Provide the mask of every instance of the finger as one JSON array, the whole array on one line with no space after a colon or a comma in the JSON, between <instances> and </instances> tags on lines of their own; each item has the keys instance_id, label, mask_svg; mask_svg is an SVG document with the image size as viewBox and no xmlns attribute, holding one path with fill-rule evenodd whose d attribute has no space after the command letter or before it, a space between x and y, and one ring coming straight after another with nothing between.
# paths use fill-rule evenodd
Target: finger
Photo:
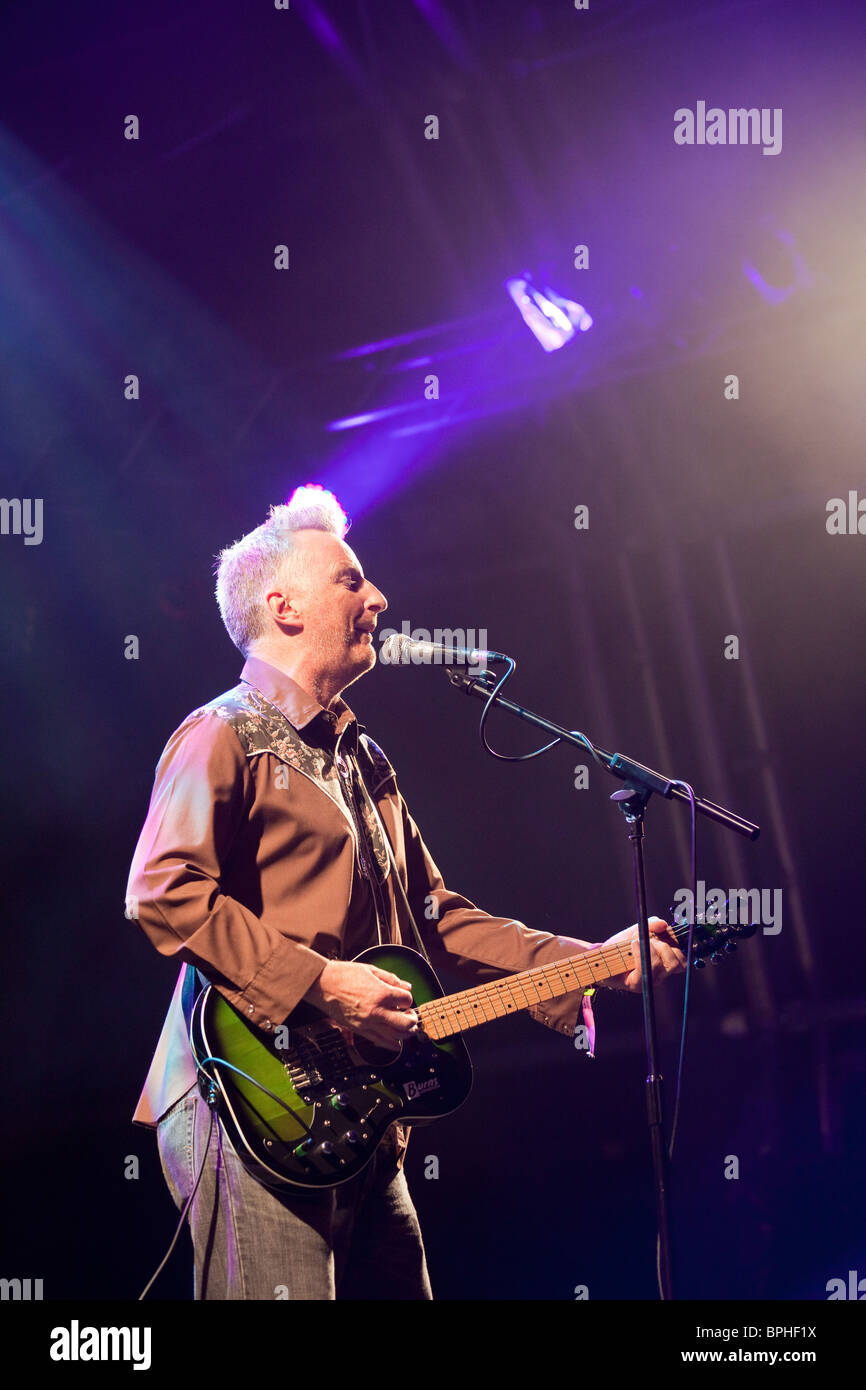
<instances>
[{"instance_id":1,"label":"finger","mask_svg":"<svg viewBox=\"0 0 866 1390\"><path fill-rule=\"evenodd\" d=\"M684 964L684 959L682 951L676 946L672 946L666 942L658 941L651 942L654 957L665 962L665 964L675 968L677 964Z\"/></svg>"},{"instance_id":2,"label":"finger","mask_svg":"<svg viewBox=\"0 0 866 1390\"><path fill-rule=\"evenodd\" d=\"M401 1038L417 1030L419 1023L416 1011L412 1010L403 1012L385 1011L380 1016L383 1022L387 1024Z\"/></svg>"},{"instance_id":3,"label":"finger","mask_svg":"<svg viewBox=\"0 0 866 1390\"><path fill-rule=\"evenodd\" d=\"M399 1046L403 1040L401 1036L383 1024L376 1026L368 1021L363 1028L356 1028L356 1032L369 1042L386 1049L393 1049Z\"/></svg>"},{"instance_id":4,"label":"finger","mask_svg":"<svg viewBox=\"0 0 866 1390\"><path fill-rule=\"evenodd\" d=\"M662 919L654 916L648 919L648 923L650 930L653 934L660 935L670 934L670 927L668 923Z\"/></svg>"},{"instance_id":5,"label":"finger","mask_svg":"<svg viewBox=\"0 0 866 1390\"><path fill-rule=\"evenodd\" d=\"M414 1003L410 988L394 987L383 992L378 1002L380 1007L389 1008L395 1010L403 1010L410 1009Z\"/></svg>"},{"instance_id":6,"label":"finger","mask_svg":"<svg viewBox=\"0 0 866 1390\"><path fill-rule=\"evenodd\" d=\"M411 991L411 982L404 980L392 973L381 969L375 966L370 966L370 968L377 977L384 982Z\"/></svg>"},{"instance_id":7,"label":"finger","mask_svg":"<svg viewBox=\"0 0 866 1390\"><path fill-rule=\"evenodd\" d=\"M416 1026L414 1012L378 1008L360 1025L356 1026L355 1031L372 1042L384 1047L393 1047L402 1043L405 1037L413 1032Z\"/></svg>"},{"instance_id":8,"label":"finger","mask_svg":"<svg viewBox=\"0 0 866 1390\"><path fill-rule=\"evenodd\" d=\"M685 959L683 951L677 943L654 938L653 944L655 949L661 950L675 959L681 961Z\"/></svg>"}]
</instances>

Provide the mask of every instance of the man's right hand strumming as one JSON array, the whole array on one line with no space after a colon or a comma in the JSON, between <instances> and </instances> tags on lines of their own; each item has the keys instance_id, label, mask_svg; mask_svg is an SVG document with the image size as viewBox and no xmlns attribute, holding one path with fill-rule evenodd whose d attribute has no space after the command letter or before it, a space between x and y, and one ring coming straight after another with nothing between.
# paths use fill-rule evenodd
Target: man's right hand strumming
<instances>
[{"instance_id":1,"label":"man's right hand strumming","mask_svg":"<svg viewBox=\"0 0 866 1390\"><path fill-rule=\"evenodd\" d=\"M418 1026L418 1018L413 1006L411 985L390 972L368 964L345 961L329 961L314 984L306 993L305 998L340 1025L380 1046L391 1048L401 1043Z\"/></svg>"}]
</instances>

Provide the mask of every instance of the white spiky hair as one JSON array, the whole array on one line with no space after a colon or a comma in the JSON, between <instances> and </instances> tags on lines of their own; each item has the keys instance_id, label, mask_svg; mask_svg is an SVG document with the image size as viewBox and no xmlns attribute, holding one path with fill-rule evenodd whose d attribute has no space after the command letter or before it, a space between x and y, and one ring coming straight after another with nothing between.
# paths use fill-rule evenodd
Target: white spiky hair
<instances>
[{"instance_id":1,"label":"white spiky hair","mask_svg":"<svg viewBox=\"0 0 866 1390\"><path fill-rule=\"evenodd\" d=\"M343 540L351 524L335 496L319 485L310 484L297 487L287 503L272 506L264 523L220 552L216 561L216 598L224 624L233 642L244 655L248 655L253 644L268 631L268 615L263 595L273 583L281 580L294 552L293 533L308 529L326 531Z\"/></svg>"}]
</instances>

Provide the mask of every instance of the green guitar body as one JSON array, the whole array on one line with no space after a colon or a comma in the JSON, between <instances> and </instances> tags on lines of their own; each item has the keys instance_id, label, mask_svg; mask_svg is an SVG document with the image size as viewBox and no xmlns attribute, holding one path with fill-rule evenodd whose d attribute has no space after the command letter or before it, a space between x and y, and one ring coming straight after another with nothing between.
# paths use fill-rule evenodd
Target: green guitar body
<instances>
[{"instance_id":1,"label":"green guitar body","mask_svg":"<svg viewBox=\"0 0 866 1390\"><path fill-rule=\"evenodd\" d=\"M368 1164L389 1125L432 1120L455 1111L468 1096L472 1081L471 1063L460 1035L463 1031L630 972L639 961L637 942L613 939L608 943L445 997L435 973L421 955L406 946L375 946L356 958L409 981L422 1026L395 1051L387 1053L346 1032L316 1010L302 1004L281 1027L267 1034L246 1022L211 985L198 996L191 1012L190 1037L204 1097L217 1108L238 1156L261 1181L276 1188L326 1188L350 1180ZM730 915L727 902L721 920L698 920L691 935L694 966L721 959L758 930L757 925ZM692 930L673 913L672 936L684 950Z\"/></svg>"},{"instance_id":2,"label":"green guitar body","mask_svg":"<svg viewBox=\"0 0 866 1390\"><path fill-rule=\"evenodd\" d=\"M473 1069L464 1042L457 1036L434 1042L422 1030L406 1039L398 1051L388 1053L347 1032L305 1004L281 1026L268 1034L250 1024L210 985L196 998L189 1031L203 1095L215 1104L238 1157L258 1180L277 1189L331 1187L349 1180L367 1167L390 1124L433 1120L456 1110L469 1095ZM410 983L416 1006L444 996L435 972L418 952L400 945L376 946L362 953L356 960L387 970Z\"/></svg>"}]
</instances>

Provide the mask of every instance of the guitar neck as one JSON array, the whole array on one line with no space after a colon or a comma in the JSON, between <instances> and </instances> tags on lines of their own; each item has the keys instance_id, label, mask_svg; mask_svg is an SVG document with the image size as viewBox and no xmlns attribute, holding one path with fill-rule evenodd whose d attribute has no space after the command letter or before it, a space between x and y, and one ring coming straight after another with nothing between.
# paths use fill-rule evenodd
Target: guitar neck
<instances>
[{"instance_id":1,"label":"guitar neck","mask_svg":"<svg viewBox=\"0 0 866 1390\"><path fill-rule=\"evenodd\" d=\"M604 946L480 986L430 1001L416 1008L423 1028L431 1039L440 1040L466 1031L481 1024L594 985L635 967L634 947L627 943Z\"/></svg>"}]
</instances>

